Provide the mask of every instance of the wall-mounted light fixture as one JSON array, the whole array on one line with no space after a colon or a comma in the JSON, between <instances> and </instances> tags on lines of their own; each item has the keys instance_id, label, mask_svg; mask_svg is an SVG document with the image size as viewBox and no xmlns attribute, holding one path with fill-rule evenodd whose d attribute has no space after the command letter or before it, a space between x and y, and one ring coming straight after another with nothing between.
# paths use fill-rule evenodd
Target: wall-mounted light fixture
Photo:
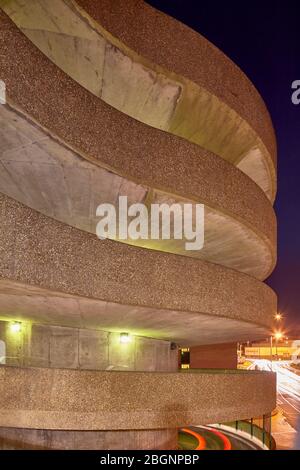
<instances>
[{"instance_id":1,"label":"wall-mounted light fixture","mask_svg":"<svg viewBox=\"0 0 300 470\"><path fill-rule=\"evenodd\" d=\"M127 333L123 332L125 333L120 333L120 343L123 344L127 344L131 342L132 341L132 337Z\"/></svg>"},{"instance_id":2,"label":"wall-mounted light fixture","mask_svg":"<svg viewBox=\"0 0 300 470\"><path fill-rule=\"evenodd\" d=\"M20 322L12 322L11 324L10 322L10 327L9 327L11 332L13 333L17 333L21 332L22 327Z\"/></svg>"}]
</instances>

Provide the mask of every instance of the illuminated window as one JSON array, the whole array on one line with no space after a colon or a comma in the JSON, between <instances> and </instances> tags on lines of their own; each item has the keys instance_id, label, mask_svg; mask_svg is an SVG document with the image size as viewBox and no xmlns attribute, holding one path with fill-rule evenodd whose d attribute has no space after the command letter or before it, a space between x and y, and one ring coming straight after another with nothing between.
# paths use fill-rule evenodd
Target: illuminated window
<instances>
[{"instance_id":1,"label":"illuminated window","mask_svg":"<svg viewBox=\"0 0 300 470\"><path fill-rule=\"evenodd\" d=\"M180 352L180 361L181 369L189 369L190 367L190 349L188 348L182 348Z\"/></svg>"}]
</instances>

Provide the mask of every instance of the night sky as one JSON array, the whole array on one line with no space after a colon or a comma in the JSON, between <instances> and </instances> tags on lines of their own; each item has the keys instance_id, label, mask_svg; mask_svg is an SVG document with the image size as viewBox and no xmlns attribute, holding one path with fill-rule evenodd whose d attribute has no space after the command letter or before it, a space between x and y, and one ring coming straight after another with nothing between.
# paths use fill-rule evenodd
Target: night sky
<instances>
[{"instance_id":1,"label":"night sky","mask_svg":"<svg viewBox=\"0 0 300 470\"><path fill-rule=\"evenodd\" d=\"M269 285L275 289L279 297L279 308L284 315L288 331L292 334L296 328L300 333L300 174L300 106L293 105L291 99L292 92L291 85L294 80L300 80L300 2L289 0L258 0L244 1L182 0L149 0L148 3L181 21L200 33L222 50L226 54L242 69L254 84L264 99L272 117L278 141L278 191L275 209L278 217L278 266L268 281Z\"/></svg>"}]
</instances>

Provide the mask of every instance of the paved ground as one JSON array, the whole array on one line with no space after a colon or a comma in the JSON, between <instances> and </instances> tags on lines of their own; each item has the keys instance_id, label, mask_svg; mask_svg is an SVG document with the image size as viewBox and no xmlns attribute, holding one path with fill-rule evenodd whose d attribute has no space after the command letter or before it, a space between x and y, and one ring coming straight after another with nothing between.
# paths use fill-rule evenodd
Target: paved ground
<instances>
[{"instance_id":1,"label":"paved ground","mask_svg":"<svg viewBox=\"0 0 300 470\"><path fill-rule=\"evenodd\" d=\"M282 450L295 449L300 450L300 372L291 368L290 362L272 362L265 360L256 360L255 365L263 370L273 370L277 375L277 400L279 413L272 419L272 433L277 443L277 447Z\"/></svg>"}]
</instances>

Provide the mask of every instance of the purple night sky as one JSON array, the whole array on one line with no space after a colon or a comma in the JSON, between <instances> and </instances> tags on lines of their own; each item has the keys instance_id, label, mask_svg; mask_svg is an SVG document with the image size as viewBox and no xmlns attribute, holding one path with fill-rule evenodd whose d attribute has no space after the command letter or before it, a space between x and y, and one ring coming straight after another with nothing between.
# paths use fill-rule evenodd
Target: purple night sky
<instances>
[{"instance_id":1,"label":"purple night sky","mask_svg":"<svg viewBox=\"0 0 300 470\"><path fill-rule=\"evenodd\" d=\"M181 21L200 33L226 53L248 76L262 95L271 114L276 132L278 144L278 191L275 209L278 217L278 266L268 281L269 285L275 289L279 297L279 309L284 313L289 331L300 330L300 261L300 106L293 105L291 99L292 92L291 85L294 80L300 80L300 2L296 0L279 0L271 1L253 0L249 2L238 2L231 0L220 2L209 0L149 0L148 3Z\"/></svg>"}]
</instances>

